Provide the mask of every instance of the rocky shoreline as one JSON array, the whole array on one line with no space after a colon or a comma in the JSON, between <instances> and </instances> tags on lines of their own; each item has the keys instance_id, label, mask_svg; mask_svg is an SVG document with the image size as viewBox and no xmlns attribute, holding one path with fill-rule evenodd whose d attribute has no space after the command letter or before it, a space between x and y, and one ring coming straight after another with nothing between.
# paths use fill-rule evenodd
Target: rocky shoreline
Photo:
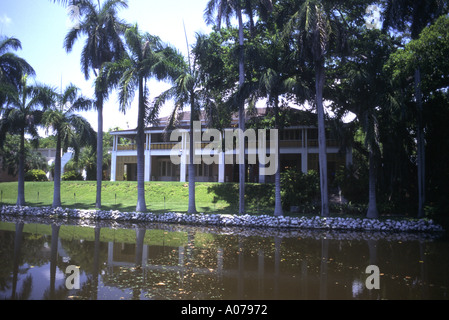
<instances>
[{"instance_id":1,"label":"rocky shoreline","mask_svg":"<svg viewBox=\"0 0 449 320\"><path fill-rule=\"evenodd\" d=\"M202 213L194 214L187 214L172 212L161 214L133 212L122 212L114 210L93 210L71 209L67 208L2 206L0 210L0 215L19 217L39 217L101 221L134 222L163 223L171 223L198 226L242 227L259 228L292 229L310 229L327 230L360 231L405 232L443 232L443 228L430 219L412 219L408 220L380 219L329 217L325 218L320 216L308 217L277 217L265 215L252 215L206 214Z\"/></svg>"}]
</instances>

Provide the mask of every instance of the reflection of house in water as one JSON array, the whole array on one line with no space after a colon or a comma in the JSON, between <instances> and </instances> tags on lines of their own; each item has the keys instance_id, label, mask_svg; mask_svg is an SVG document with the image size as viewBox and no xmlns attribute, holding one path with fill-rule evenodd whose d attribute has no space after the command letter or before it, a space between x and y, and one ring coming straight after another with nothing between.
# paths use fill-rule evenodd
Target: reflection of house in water
<instances>
[{"instance_id":1,"label":"reflection of house in water","mask_svg":"<svg viewBox=\"0 0 449 320\"><path fill-rule=\"evenodd\" d=\"M232 293L226 291L226 295L242 298L249 294L255 297L278 297L280 287L286 288L292 285L295 287L293 274L280 274L280 240L275 245L275 252L267 252L262 248L248 252L243 248L245 241L238 241L231 246L219 246L213 245L209 247L195 246L195 238L192 234L186 244L178 246L141 244L141 250L137 244L129 244L113 242L108 242L107 268L109 276L120 273L119 268L132 268L137 265L141 266L141 273L155 275L157 279L176 279L176 289L171 288L174 292L188 288L195 297L209 298L217 294L223 294L222 290L227 291L232 287ZM150 292L153 285L149 276L145 276L147 288ZM106 280L107 285L115 285ZM210 290L217 291L211 294Z\"/></svg>"},{"instance_id":2,"label":"reflection of house in water","mask_svg":"<svg viewBox=\"0 0 449 320\"><path fill-rule=\"evenodd\" d=\"M109 242L108 245L108 254L107 267L132 267L136 266L136 260L138 260L137 264L144 268L151 270L155 270L177 272L181 272L186 271L186 259L188 259L185 246L176 247L156 246L143 245L142 255L137 257L136 256L136 244L129 244ZM219 248L217 254L216 272L222 272L223 264L223 250ZM211 273L211 268L194 268L196 273ZM164 264L154 263L151 263L163 260ZM167 259L167 253L170 253L170 258ZM189 267L191 272L192 267Z\"/></svg>"},{"instance_id":3,"label":"reflection of house in water","mask_svg":"<svg viewBox=\"0 0 449 320\"><path fill-rule=\"evenodd\" d=\"M394 235L363 233L326 233L326 237L313 237L314 233L300 231L294 236L249 236L233 233L214 233L206 228L184 227L179 231L140 228L130 229L120 229L118 236L115 228L61 227L61 234L58 226L33 225L28 228L21 223L14 225L3 223L0 227L0 249L9 245L9 250L0 250L2 260L12 259L11 263L2 265L4 271L11 274L10 281L13 293L18 292L24 287L24 277L34 276L34 286L38 289L38 280L42 289L35 297L42 299L42 292L48 292L43 297L65 298L69 295L79 295L86 299L110 298L115 291L122 297L123 291L132 292L133 298L258 299L354 299L377 299L381 297L402 298L401 293L413 291L413 298L431 298L426 290L440 290L426 286L430 274L447 267L446 261L442 261L443 266L428 264L425 253L434 250L434 246L419 235L410 234L410 240L405 241L404 234ZM377 265L380 261L381 272L392 277L381 277L381 291L368 290L365 285L366 275L363 271L367 265ZM68 292L65 288L64 271L67 265L79 263L81 275L81 290ZM402 281L405 275L420 285L414 287ZM378 251L387 257L386 263L378 260ZM443 294L436 292L437 297L446 297L447 289L443 289ZM427 268L410 270L412 264ZM24 237L27 232L44 236ZM42 278L42 271L50 276ZM10 297L15 295L8 292L5 296ZM448 247L441 247L445 253ZM10 250L12 255L4 256ZM30 263L40 267L32 268ZM10 234L15 227L15 235ZM448 283L444 278L442 284Z\"/></svg>"}]
</instances>

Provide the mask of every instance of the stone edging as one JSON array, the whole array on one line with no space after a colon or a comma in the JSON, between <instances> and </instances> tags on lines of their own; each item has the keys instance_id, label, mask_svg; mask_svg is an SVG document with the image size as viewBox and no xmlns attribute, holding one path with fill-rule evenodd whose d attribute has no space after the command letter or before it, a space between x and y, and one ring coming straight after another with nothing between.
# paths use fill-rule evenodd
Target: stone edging
<instances>
[{"instance_id":1,"label":"stone edging","mask_svg":"<svg viewBox=\"0 0 449 320\"><path fill-rule=\"evenodd\" d=\"M425 219L405 220L399 221L392 219L379 220L377 219L330 217L326 218L315 216L310 218L304 217L277 217L265 215L258 216L254 215L206 214L202 213L196 214L187 214L172 212L162 214L131 212L122 212L114 210L87 210L63 208L3 206L0 210L0 214L9 216L65 218L108 221L129 222L170 223L207 226L240 227L263 228L338 230L353 231L411 232L441 232L445 230L431 219Z\"/></svg>"}]
</instances>

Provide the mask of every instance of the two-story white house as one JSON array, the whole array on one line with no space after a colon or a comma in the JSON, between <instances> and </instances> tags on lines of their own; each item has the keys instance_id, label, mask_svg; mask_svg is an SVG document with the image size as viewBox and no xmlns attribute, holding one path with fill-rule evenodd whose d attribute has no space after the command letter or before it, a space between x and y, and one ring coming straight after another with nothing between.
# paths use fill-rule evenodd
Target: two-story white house
<instances>
[{"instance_id":1,"label":"two-story white house","mask_svg":"<svg viewBox=\"0 0 449 320\"><path fill-rule=\"evenodd\" d=\"M184 130L181 141L169 141L170 134L165 131L168 118L160 118L158 125L147 127L145 131L145 181L178 181L183 182L188 181L187 161L189 150L189 146L187 137L190 120L190 113L185 111L178 127ZM278 131L279 139L279 158L282 171L285 167L295 167L303 172L310 170L318 170L318 132L316 126L312 125L293 125ZM111 181L137 180L137 151L135 143L136 130L111 131L113 138L113 148L111 152ZM238 164L219 160L218 163L207 164L203 162L196 164L196 181L203 182L238 182ZM343 150L337 141L333 139L329 132L327 139L327 156L329 177L333 177L337 169L342 165L347 165L352 162L352 149ZM263 167L259 161L251 163L246 162L246 182L274 182L274 176L263 174ZM174 152L178 154L181 160L179 164L174 163L170 157ZM238 119L235 117L232 121L230 128L225 130L233 130L237 128ZM263 117L267 109L259 108L256 117ZM246 158L258 150L246 148ZM201 141L201 148L206 147L211 141ZM202 121L202 130L207 130L204 119ZM218 151L219 159L223 159L224 153ZM236 150L227 151L236 154ZM298 110L292 112L305 112Z\"/></svg>"}]
</instances>

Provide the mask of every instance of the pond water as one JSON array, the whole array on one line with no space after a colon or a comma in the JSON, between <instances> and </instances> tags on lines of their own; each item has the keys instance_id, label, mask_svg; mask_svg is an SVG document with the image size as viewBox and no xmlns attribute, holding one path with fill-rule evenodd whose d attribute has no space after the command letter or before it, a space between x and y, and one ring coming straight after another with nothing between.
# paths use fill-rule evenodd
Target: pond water
<instances>
[{"instance_id":1,"label":"pond water","mask_svg":"<svg viewBox=\"0 0 449 320\"><path fill-rule=\"evenodd\" d=\"M0 299L58 300L77 299L102 300L144 300L148 299L167 300L235 300L248 300L389 299L411 300L420 299L449 299L449 242L445 235L437 234L352 232L328 232L313 230L273 230L185 226L165 224L124 224L110 223L92 224L76 221L16 219L1 217L0 222ZM378 272L366 270L368 266L376 266Z\"/></svg>"}]
</instances>

